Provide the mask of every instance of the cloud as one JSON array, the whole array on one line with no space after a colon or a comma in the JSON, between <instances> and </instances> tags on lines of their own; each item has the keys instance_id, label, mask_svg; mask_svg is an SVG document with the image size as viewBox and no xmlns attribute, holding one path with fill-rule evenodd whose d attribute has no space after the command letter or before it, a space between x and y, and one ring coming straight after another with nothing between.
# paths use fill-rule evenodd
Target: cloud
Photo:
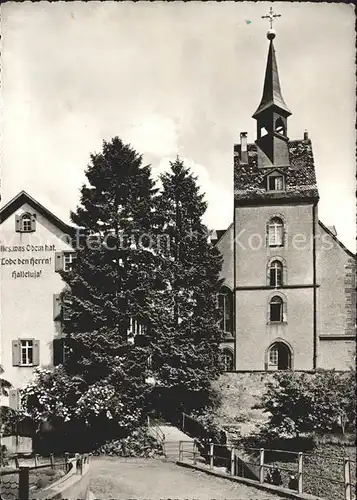
<instances>
[{"instance_id":1,"label":"cloud","mask_svg":"<svg viewBox=\"0 0 357 500\"><path fill-rule=\"evenodd\" d=\"M132 144L133 147L144 154L148 154L160 157L167 156L177 153L178 149L178 140L176 126L173 120L159 114L151 113L139 118L136 123L131 125L125 135L125 139Z\"/></svg>"}]
</instances>

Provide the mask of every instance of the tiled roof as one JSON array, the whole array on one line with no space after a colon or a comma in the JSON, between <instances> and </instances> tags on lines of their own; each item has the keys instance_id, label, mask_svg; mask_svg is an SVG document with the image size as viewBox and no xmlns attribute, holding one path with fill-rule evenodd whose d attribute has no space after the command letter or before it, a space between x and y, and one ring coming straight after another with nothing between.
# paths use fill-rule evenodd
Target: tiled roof
<instances>
[{"instance_id":1,"label":"tiled roof","mask_svg":"<svg viewBox=\"0 0 357 500\"><path fill-rule=\"evenodd\" d=\"M227 229L222 229L224 230L215 230L212 236L211 237L211 243L214 245L220 240L225 233L226 233Z\"/></svg>"},{"instance_id":2,"label":"tiled roof","mask_svg":"<svg viewBox=\"0 0 357 500\"><path fill-rule=\"evenodd\" d=\"M285 191L281 192L275 192L267 191L266 186L266 174L275 170L273 167L263 168L257 165L257 144L248 144L248 164L241 164L239 159L240 157L240 145L234 145L234 196L236 204L246 204L263 201L272 202L276 201L305 200L309 200L318 201L319 196L317 187L313 155L311 142L308 138L307 140L297 140L289 141L290 166L278 169L285 173Z\"/></svg>"},{"instance_id":3,"label":"tiled roof","mask_svg":"<svg viewBox=\"0 0 357 500\"><path fill-rule=\"evenodd\" d=\"M0 224L7 220L13 213L25 204L29 205L35 210L57 227L62 231L67 234L71 235L75 233L75 228L67 224L61 220L46 208L33 198L25 191L21 191L21 192L8 202L7 204L0 208Z\"/></svg>"}]
</instances>

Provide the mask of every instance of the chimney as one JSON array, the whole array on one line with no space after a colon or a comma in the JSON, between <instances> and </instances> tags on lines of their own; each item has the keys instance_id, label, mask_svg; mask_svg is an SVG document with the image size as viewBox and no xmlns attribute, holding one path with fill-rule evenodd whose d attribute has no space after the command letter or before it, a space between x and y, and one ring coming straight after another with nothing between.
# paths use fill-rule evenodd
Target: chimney
<instances>
[{"instance_id":1,"label":"chimney","mask_svg":"<svg viewBox=\"0 0 357 500\"><path fill-rule=\"evenodd\" d=\"M243 164L248 164L248 159L247 140L247 132L241 132L240 135L241 145L241 149L240 162Z\"/></svg>"},{"instance_id":2,"label":"chimney","mask_svg":"<svg viewBox=\"0 0 357 500\"><path fill-rule=\"evenodd\" d=\"M308 134L308 132L305 128L304 135L304 141L307 141L309 139Z\"/></svg>"}]
</instances>

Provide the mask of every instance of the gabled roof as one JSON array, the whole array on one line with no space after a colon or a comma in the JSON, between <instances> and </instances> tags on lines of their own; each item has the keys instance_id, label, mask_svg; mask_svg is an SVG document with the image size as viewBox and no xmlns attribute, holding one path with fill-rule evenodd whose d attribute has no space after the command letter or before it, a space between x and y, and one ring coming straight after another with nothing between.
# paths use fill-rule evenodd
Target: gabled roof
<instances>
[{"instance_id":1,"label":"gabled roof","mask_svg":"<svg viewBox=\"0 0 357 500\"><path fill-rule=\"evenodd\" d=\"M284 167L285 185L285 191L279 192L272 192L266 190L265 176L275 170L270 167L263 168L258 166L257 158L258 156L256 144L248 144L248 163L244 164L240 162L240 150L241 148L239 144L234 146L234 195L235 203L243 205L265 202L275 202L308 201L317 202L319 198L317 186L311 140L293 140L288 143L290 162L290 166Z\"/></svg>"},{"instance_id":2,"label":"gabled roof","mask_svg":"<svg viewBox=\"0 0 357 500\"><path fill-rule=\"evenodd\" d=\"M322 229L326 231L327 235L328 233L334 241L351 257L354 259L356 259L356 255L354 254L343 245L343 244L332 231L319 220L319 224L322 228Z\"/></svg>"},{"instance_id":3,"label":"gabled roof","mask_svg":"<svg viewBox=\"0 0 357 500\"><path fill-rule=\"evenodd\" d=\"M256 111L253 116L254 119L269 108L274 106L283 111L286 116L291 115L291 112L287 106L282 96L281 91L278 71L273 41L271 40L270 42L265 75L263 94L261 101Z\"/></svg>"},{"instance_id":4,"label":"gabled roof","mask_svg":"<svg viewBox=\"0 0 357 500\"><path fill-rule=\"evenodd\" d=\"M0 210L0 225L6 220L17 210L25 204L29 205L35 210L48 220L60 230L69 234L73 233L75 229L61 220L50 211L33 198L26 192L23 190L17 195L13 198L4 206Z\"/></svg>"},{"instance_id":5,"label":"gabled roof","mask_svg":"<svg viewBox=\"0 0 357 500\"><path fill-rule=\"evenodd\" d=\"M264 174L264 178L265 177L272 174L278 173L280 175L285 175L285 168L269 168L269 170Z\"/></svg>"},{"instance_id":6,"label":"gabled roof","mask_svg":"<svg viewBox=\"0 0 357 500\"><path fill-rule=\"evenodd\" d=\"M233 225L233 221L228 227L227 229L221 230L215 230L216 236L216 238L211 238L211 241L213 245L217 245L218 243L227 232L232 226Z\"/></svg>"}]
</instances>

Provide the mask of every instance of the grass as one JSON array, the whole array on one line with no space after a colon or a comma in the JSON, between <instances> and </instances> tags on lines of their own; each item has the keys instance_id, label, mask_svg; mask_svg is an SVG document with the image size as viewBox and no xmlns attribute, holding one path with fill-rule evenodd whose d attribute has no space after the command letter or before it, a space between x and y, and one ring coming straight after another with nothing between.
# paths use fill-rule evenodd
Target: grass
<instances>
[{"instance_id":1,"label":"grass","mask_svg":"<svg viewBox=\"0 0 357 500\"><path fill-rule=\"evenodd\" d=\"M246 451L242 453L242 459L259 464L259 457L256 451L249 450L248 446L253 447L280 450L285 450L285 452L265 452L265 463L275 466L280 469L291 468L291 472L280 470L284 487L288 487L290 475L297 473L297 455L288 453L289 450L303 453L303 492L331 500L344 500L344 458L351 459L351 481L353 491L356 480L356 453L355 438L353 434L343 435L314 435L302 437L298 439L281 439L263 443L257 436L253 439L237 442L237 446Z\"/></svg>"}]
</instances>

